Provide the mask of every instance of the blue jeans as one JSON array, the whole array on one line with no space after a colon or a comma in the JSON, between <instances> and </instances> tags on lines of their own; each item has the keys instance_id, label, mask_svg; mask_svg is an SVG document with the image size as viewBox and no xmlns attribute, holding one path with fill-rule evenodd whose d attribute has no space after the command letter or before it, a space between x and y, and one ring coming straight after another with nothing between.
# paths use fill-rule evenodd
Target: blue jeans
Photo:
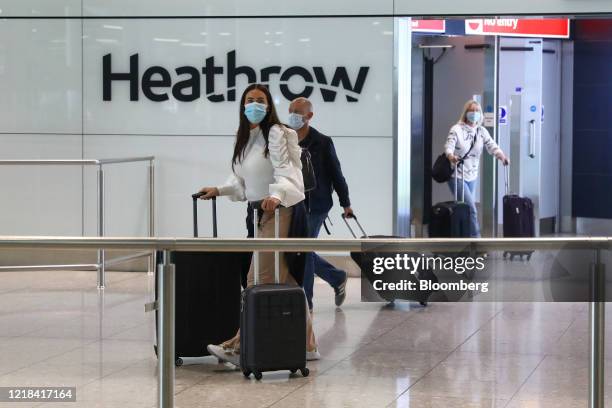
<instances>
[{"instance_id":1,"label":"blue jeans","mask_svg":"<svg viewBox=\"0 0 612 408\"><path fill-rule=\"evenodd\" d=\"M313 309L313 304L312 300L313 296L314 276L315 274L324 280L335 289L345 280L346 272L336 268L313 251L307 256L303 281L303 287L308 303L309 308ZM327 216L327 213L308 213L309 238L317 238L321 228Z\"/></svg>"},{"instance_id":2,"label":"blue jeans","mask_svg":"<svg viewBox=\"0 0 612 408\"><path fill-rule=\"evenodd\" d=\"M465 203L469 204L470 210L470 221L471 237L477 238L481 236L480 232L480 228L478 220L478 215L476 205L475 194L475 190L477 182L477 179L471 181L466 181L458 180L458 192L457 196L459 201L461 201L462 195L463 185L465 185ZM455 193L455 178L453 177L448 183L453 197Z\"/></svg>"}]
</instances>

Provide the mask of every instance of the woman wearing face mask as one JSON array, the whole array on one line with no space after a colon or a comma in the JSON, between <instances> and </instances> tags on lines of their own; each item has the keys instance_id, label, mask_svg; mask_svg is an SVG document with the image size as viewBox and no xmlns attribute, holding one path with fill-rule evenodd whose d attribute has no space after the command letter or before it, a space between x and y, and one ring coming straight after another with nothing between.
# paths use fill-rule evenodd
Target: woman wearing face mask
<instances>
[{"instance_id":1,"label":"woman wearing face mask","mask_svg":"<svg viewBox=\"0 0 612 408\"><path fill-rule=\"evenodd\" d=\"M299 211L305 197L300 159L301 151L295 131L284 127L279 120L267 86L252 84L246 88L241 98L239 119L239 123L232 160L232 168L233 172L224 185L217 187L205 187L200 190L204 194L201 199L209 199L215 196L227 196L234 201L261 202L262 211L258 229L258 238L274 238L274 210L280 205L280 238L288 237L292 217L305 212ZM240 336L238 331L237 335L219 345L208 345L209 352L222 360L228 361L238 365L239 359ZM259 284L274 283L274 253L262 252L259 257ZM307 359L312 360L320 358L312 329L312 321L307 310ZM285 256L280 256L280 283L297 285L298 279L292 275ZM246 279L248 288L254 284L254 272L252 262Z\"/></svg>"},{"instance_id":2,"label":"woman wearing face mask","mask_svg":"<svg viewBox=\"0 0 612 408\"><path fill-rule=\"evenodd\" d=\"M483 118L482 108L479 103L470 99L465 105L458 123L451 128L444 149L445 153L450 162L455 165L463 158L463 163L454 173L452 177L459 177L457 185L458 191L457 197L461 197L465 188L465 201L470 207L471 237L480 237L480 228L477 214L475 193L479 172L480 157L485 146L488 153L494 156L505 165L509 165L509 160L492 138L486 128L482 126ZM448 184L453 195L455 194L455 180L451 178Z\"/></svg>"}]
</instances>

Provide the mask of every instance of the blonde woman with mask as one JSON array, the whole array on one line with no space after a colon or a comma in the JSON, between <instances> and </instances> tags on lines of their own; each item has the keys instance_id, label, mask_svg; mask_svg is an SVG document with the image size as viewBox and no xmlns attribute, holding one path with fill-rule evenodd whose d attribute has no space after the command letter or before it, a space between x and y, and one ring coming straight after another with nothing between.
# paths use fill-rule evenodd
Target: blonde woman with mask
<instances>
[{"instance_id":1,"label":"blonde woman with mask","mask_svg":"<svg viewBox=\"0 0 612 408\"><path fill-rule=\"evenodd\" d=\"M505 165L509 165L509 160L492 138L487 130L483 125L483 114L481 105L473 100L469 100L464 106L459 121L450 130L444 147L444 151L448 159L456 167L452 177L459 177L458 181L463 180L463 183L457 183L457 196L461 197L463 193L462 189L465 189L465 201L470 207L470 225L471 237L481 237L475 198L476 187L479 175L480 158L484 149ZM455 180L451 179L448 183L451 192L455 195ZM463 163L457 170L457 163L463 158Z\"/></svg>"}]
</instances>

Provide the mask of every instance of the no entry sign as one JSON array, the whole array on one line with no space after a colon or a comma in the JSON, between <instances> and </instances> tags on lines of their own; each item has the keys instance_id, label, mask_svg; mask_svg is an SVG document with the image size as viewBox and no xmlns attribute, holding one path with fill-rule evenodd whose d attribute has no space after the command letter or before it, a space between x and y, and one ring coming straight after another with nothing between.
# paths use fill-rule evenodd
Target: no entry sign
<instances>
[{"instance_id":1,"label":"no entry sign","mask_svg":"<svg viewBox=\"0 0 612 408\"><path fill-rule=\"evenodd\" d=\"M412 20L411 25L413 32L438 33L445 33L446 28L445 25L445 20Z\"/></svg>"},{"instance_id":2,"label":"no entry sign","mask_svg":"<svg viewBox=\"0 0 612 408\"><path fill-rule=\"evenodd\" d=\"M466 34L479 35L496 35L522 37L564 38L569 38L570 34L570 19L528 19L498 18L496 19L469 19L465 21L465 30Z\"/></svg>"}]
</instances>

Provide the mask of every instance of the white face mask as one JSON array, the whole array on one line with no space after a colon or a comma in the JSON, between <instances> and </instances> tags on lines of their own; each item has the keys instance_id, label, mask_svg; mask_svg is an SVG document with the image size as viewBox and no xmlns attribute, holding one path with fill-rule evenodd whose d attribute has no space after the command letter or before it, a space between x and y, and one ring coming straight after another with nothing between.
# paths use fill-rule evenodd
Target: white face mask
<instances>
[{"instance_id":1,"label":"white face mask","mask_svg":"<svg viewBox=\"0 0 612 408\"><path fill-rule=\"evenodd\" d=\"M305 124L304 118L302 115L293 112L289 114L288 120L288 124L292 129L297 130L302 128Z\"/></svg>"}]
</instances>

